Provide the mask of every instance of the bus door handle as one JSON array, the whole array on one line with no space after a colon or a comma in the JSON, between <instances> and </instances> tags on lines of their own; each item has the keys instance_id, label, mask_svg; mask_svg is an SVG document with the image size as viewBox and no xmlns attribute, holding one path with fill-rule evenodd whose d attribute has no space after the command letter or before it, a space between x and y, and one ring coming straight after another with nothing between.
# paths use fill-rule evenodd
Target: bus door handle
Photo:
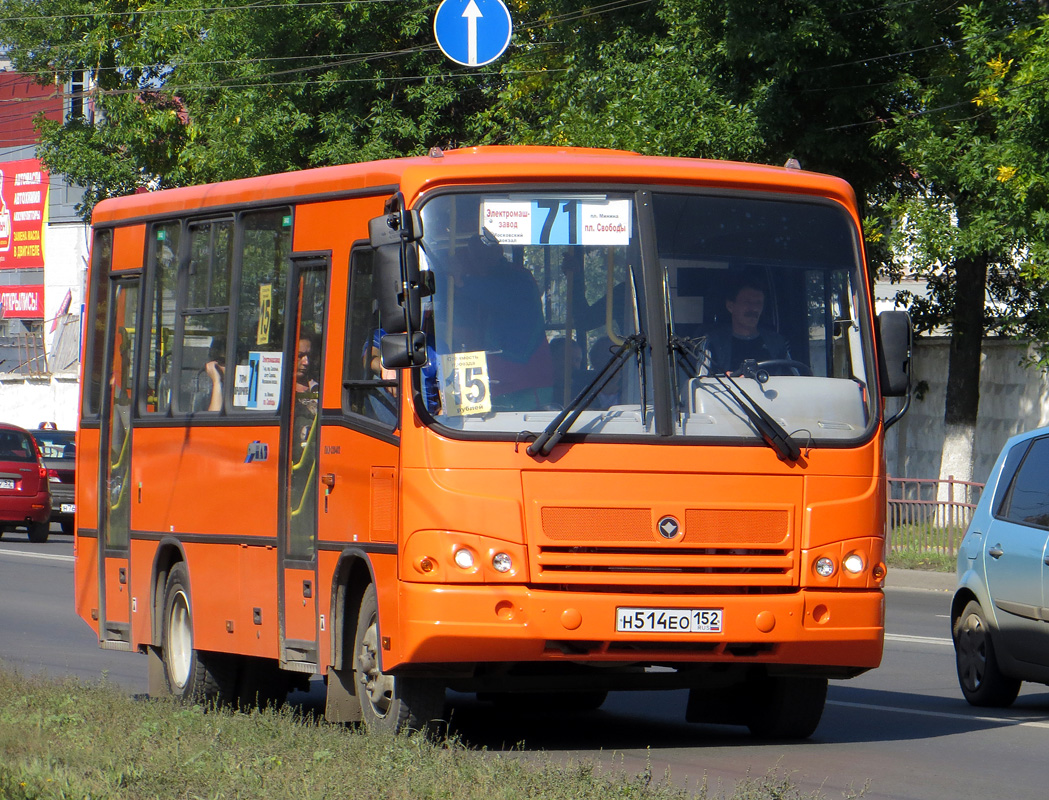
<instances>
[{"instance_id":1,"label":"bus door handle","mask_svg":"<svg viewBox=\"0 0 1049 800\"><path fill-rule=\"evenodd\" d=\"M325 486L324 497L324 512L328 514L328 497L331 493L335 485L336 477L334 473L327 473L321 476L321 483Z\"/></svg>"},{"instance_id":2,"label":"bus door handle","mask_svg":"<svg viewBox=\"0 0 1049 800\"><path fill-rule=\"evenodd\" d=\"M308 599L312 597L312 581L308 580L303 580L303 584L302 588L303 592L303 597Z\"/></svg>"}]
</instances>

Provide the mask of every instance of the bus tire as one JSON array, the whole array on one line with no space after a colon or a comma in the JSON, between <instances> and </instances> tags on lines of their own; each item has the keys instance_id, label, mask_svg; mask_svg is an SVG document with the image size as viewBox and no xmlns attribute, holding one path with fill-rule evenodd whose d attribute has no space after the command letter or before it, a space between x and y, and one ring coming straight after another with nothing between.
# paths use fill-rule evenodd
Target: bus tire
<instances>
[{"instance_id":1,"label":"bus tire","mask_svg":"<svg viewBox=\"0 0 1049 800\"><path fill-rule=\"evenodd\" d=\"M437 681L425 678L394 676L381 671L377 596L374 584L370 584L364 593L359 610L354 642L353 666L362 710L362 721L369 731L392 734L408 731L420 731L430 736L439 730L444 708L444 686Z\"/></svg>"},{"instance_id":2,"label":"bus tire","mask_svg":"<svg viewBox=\"0 0 1049 800\"><path fill-rule=\"evenodd\" d=\"M820 721L825 704L828 682L826 678L816 677L770 676L752 682L751 704L746 724L753 735L763 738L784 740L808 738L814 733Z\"/></svg>"},{"instance_id":3,"label":"bus tire","mask_svg":"<svg viewBox=\"0 0 1049 800\"><path fill-rule=\"evenodd\" d=\"M50 525L48 520L43 522L33 522L28 525L28 540L32 543L46 543L49 537Z\"/></svg>"},{"instance_id":4,"label":"bus tire","mask_svg":"<svg viewBox=\"0 0 1049 800\"><path fill-rule=\"evenodd\" d=\"M165 586L163 607L161 651L164 675L169 694L185 702L222 705L230 704L234 699L233 691L236 683L236 659L222 654L202 653L193 648L192 619L188 574L184 562L178 562L171 568Z\"/></svg>"}]
</instances>

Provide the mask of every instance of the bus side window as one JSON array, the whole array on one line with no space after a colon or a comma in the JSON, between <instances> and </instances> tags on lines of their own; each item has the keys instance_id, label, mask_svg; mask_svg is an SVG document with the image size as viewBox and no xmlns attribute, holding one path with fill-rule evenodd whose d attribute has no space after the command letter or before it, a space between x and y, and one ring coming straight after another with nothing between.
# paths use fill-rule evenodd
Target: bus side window
<instances>
[{"instance_id":1,"label":"bus side window","mask_svg":"<svg viewBox=\"0 0 1049 800\"><path fill-rule=\"evenodd\" d=\"M227 331L228 327L230 271L232 262L233 220L227 219L195 223L189 226L189 258L186 266L185 299L181 309L183 326L182 330L178 404L179 412L221 411L225 381Z\"/></svg>"},{"instance_id":2,"label":"bus side window","mask_svg":"<svg viewBox=\"0 0 1049 800\"><path fill-rule=\"evenodd\" d=\"M229 374L235 382L232 405L233 411L277 411L279 391L260 391L259 380L260 365L264 360L280 362L282 358L285 326L285 299L291 247L291 210L287 207L243 214L238 223L241 230L239 259L240 276L233 350L234 370Z\"/></svg>"},{"instance_id":3,"label":"bus side window","mask_svg":"<svg viewBox=\"0 0 1049 800\"><path fill-rule=\"evenodd\" d=\"M369 247L358 247L351 252L346 358L344 373L344 410L367 417L389 428L396 427L398 415L398 387L396 374L382 369L379 359L379 341L383 331L378 309L373 276L374 253Z\"/></svg>"},{"instance_id":4,"label":"bus side window","mask_svg":"<svg viewBox=\"0 0 1049 800\"><path fill-rule=\"evenodd\" d=\"M176 296L181 225L177 221L155 224L150 238L152 267L150 297L147 303L147 330L145 376L146 384L144 414L167 415L171 402L172 380L171 372L176 312Z\"/></svg>"}]
</instances>

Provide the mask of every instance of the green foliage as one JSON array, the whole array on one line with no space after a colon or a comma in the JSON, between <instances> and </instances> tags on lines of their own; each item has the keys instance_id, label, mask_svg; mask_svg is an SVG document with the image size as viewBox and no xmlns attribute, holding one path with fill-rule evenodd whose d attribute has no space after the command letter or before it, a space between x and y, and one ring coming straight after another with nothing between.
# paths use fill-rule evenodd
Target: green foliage
<instances>
[{"instance_id":1,"label":"green foliage","mask_svg":"<svg viewBox=\"0 0 1049 800\"><path fill-rule=\"evenodd\" d=\"M650 768L633 775L597 764L515 753L511 757L472 749L455 738L433 743L420 736L375 736L289 712L235 713L182 706L169 702L135 700L106 684L52 683L0 671L0 797L16 800L76 800L118 797L141 798L304 798L358 797L511 800L542 798L572 800L689 800L717 800L725 796L749 800L807 797L788 778L772 774L762 780L746 779L731 796L709 790L704 782L695 793L675 786L668 778L654 780Z\"/></svg>"}]
</instances>

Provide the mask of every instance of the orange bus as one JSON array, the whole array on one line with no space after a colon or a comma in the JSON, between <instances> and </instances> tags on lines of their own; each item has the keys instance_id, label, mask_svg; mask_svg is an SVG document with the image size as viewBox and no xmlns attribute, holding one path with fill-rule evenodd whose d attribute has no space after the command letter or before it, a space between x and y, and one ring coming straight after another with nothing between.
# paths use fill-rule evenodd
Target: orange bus
<instances>
[{"instance_id":1,"label":"orange bus","mask_svg":"<svg viewBox=\"0 0 1049 800\"><path fill-rule=\"evenodd\" d=\"M880 664L883 641L885 466L886 397L907 395L910 322L902 311L874 315L854 194L843 180L792 169L583 149L477 147L410 158L330 167L105 200L94 210L78 453L75 606L106 648L147 654L150 693L233 704L278 701L316 675L325 679L327 718L385 730L433 727L443 717L447 688L494 702L527 701L560 711L598 707L609 690L688 688L687 720L743 724L761 736L808 737L820 720L829 679L852 677Z\"/></svg>"}]
</instances>

